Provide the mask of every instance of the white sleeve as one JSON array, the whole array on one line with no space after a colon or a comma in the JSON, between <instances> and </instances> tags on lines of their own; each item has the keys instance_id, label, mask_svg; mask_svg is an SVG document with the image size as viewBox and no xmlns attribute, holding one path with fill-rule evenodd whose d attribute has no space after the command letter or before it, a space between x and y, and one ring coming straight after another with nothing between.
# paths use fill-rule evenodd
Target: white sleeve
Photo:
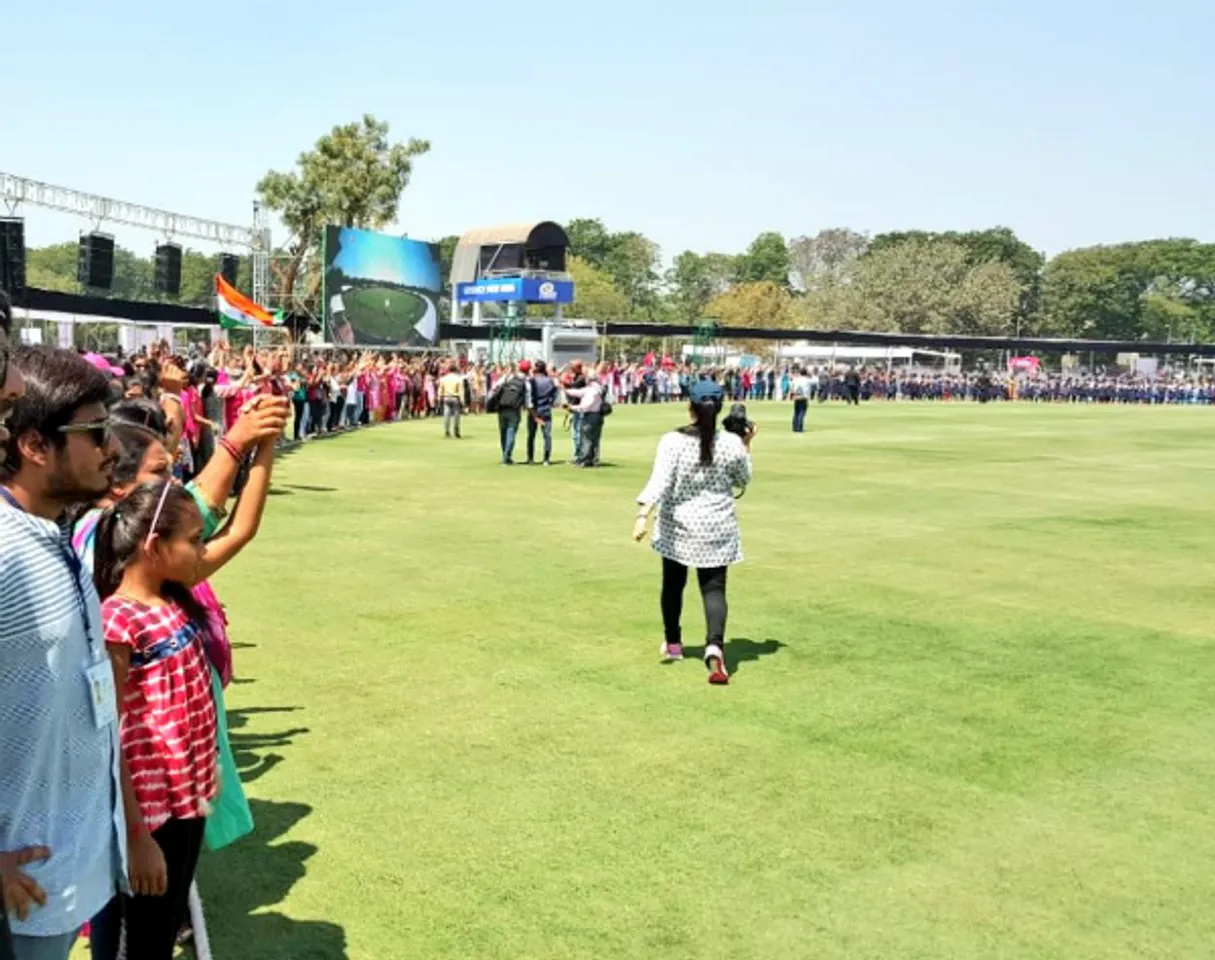
<instances>
[{"instance_id":1,"label":"white sleeve","mask_svg":"<svg viewBox=\"0 0 1215 960\"><path fill-rule=\"evenodd\" d=\"M742 441L732 434L727 434L723 432L722 436L729 436L733 442L731 445L732 449L726 467L727 474L733 486L746 487L752 479L752 460L750 455Z\"/></svg>"},{"instance_id":2,"label":"white sleeve","mask_svg":"<svg viewBox=\"0 0 1215 960\"><path fill-rule=\"evenodd\" d=\"M660 440L657 450L650 480L637 498L638 503L647 506L653 506L661 503L669 496L675 481L679 439L677 435L668 434Z\"/></svg>"}]
</instances>

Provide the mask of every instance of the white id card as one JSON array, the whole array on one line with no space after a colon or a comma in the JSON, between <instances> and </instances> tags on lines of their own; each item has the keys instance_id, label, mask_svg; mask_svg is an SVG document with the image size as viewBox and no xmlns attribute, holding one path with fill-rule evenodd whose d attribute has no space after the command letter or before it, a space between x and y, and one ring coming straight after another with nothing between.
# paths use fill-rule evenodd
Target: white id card
<instances>
[{"instance_id":1,"label":"white id card","mask_svg":"<svg viewBox=\"0 0 1215 960\"><path fill-rule=\"evenodd\" d=\"M94 722L97 728L101 729L117 720L117 714L115 688L112 666L108 658L88 669L86 673Z\"/></svg>"}]
</instances>

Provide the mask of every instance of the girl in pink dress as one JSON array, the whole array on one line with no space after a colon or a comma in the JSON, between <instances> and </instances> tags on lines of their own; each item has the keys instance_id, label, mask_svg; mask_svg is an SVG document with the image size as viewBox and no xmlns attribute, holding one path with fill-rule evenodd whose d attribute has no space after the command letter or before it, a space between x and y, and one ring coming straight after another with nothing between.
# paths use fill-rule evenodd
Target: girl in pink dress
<instances>
[{"instance_id":1,"label":"girl in pink dress","mask_svg":"<svg viewBox=\"0 0 1215 960\"><path fill-rule=\"evenodd\" d=\"M377 371L369 371L368 380L368 408L370 412L369 422L379 422L381 417L381 407L382 403L381 390L381 381Z\"/></svg>"},{"instance_id":2,"label":"girl in pink dress","mask_svg":"<svg viewBox=\"0 0 1215 960\"><path fill-rule=\"evenodd\" d=\"M425 389L427 408L427 415L430 416L434 414L437 403L437 391L435 377L428 371L425 377Z\"/></svg>"}]
</instances>

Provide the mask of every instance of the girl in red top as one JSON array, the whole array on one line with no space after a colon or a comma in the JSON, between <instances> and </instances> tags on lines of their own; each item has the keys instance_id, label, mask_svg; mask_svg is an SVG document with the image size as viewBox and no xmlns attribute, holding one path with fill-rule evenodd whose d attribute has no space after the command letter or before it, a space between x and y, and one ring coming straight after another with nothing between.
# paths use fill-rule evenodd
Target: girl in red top
<instances>
[{"instance_id":1,"label":"girl in red top","mask_svg":"<svg viewBox=\"0 0 1215 960\"><path fill-rule=\"evenodd\" d=\"M188 897L204 835L205 818L218 791L216 710L203 642L208 617L185 585L197 582L204 559L203 521L195 502L185 489L170 481L140 485L100 520L95 549L95 578L101 597L105 639L113 662L120 707L123 760L129 776L126 809L133 892L122 904L127 960L171 960L177 934L188 912Z\"/></svg>"}]
</instances>

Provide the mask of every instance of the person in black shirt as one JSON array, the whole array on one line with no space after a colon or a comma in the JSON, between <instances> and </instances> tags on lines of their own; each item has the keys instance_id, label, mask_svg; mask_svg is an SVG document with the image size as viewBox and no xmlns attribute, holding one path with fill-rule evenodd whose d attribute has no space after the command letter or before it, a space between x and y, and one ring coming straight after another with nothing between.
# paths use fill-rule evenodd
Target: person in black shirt
<instances>
[{"instance_id":1,"label":"person in black shirt","mask_svg":"<svg viewBox=\"0 0 1215 960\"><path fill-rule=\"evenodd\" d=\"M844 378L846 401L850 404L855 405L859 405L861 378L855 367L849 369Z\"/></svg>"},{"instance_id":2,"label":"person in black shirt","mask_svg":"<svg viewBox=\"0 0 1215 960\"><path fill-rule=\"evenodd\" d=\"M543 463L547 466L551 465L553 408L559 393L557 383L547 375L547 364L542 360L536 362L534 375L531 379L531 392L532 404L527 426L527 462L532 465L535 461L535 447L537 430L543 431Z\"/></svg>"}]
</instances>

